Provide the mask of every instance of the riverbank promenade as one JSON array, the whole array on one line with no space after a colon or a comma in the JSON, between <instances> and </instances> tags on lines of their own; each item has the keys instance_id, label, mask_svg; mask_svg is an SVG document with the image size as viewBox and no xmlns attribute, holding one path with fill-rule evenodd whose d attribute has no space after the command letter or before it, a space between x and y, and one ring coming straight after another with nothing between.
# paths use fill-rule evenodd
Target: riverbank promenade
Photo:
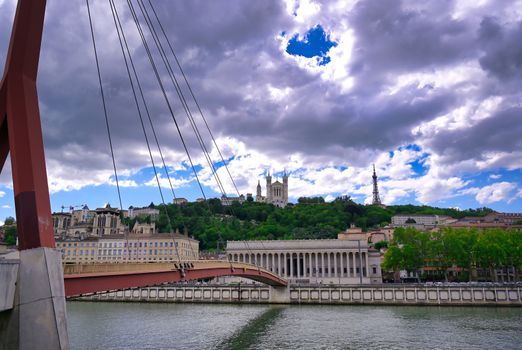
<instances>
[{"instance_id":1,"label":"riverbank promenade","mask_svg":"<svg viewBox=\"0 0 522 350\"><path fill-rule=\"evenodd\" d=\"M340 304L387 305L412 305L483 306L511 306L518 307L522 306L522 284L452 284L442 285L408 284L354 285L291 285L287 287L272 287L264 285L213 285L179 284L168 286L152 287L113 292L82 297L73 300L136 302L195 303L227 303L266 304Z\"/></svg>"}]
</instances>

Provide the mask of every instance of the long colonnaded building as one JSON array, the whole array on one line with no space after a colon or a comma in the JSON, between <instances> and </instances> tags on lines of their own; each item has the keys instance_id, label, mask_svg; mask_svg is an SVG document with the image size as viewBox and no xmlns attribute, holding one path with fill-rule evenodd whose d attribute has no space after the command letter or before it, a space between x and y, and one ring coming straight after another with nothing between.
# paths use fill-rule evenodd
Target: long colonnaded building
<instances>
[{"instance_id":1,"label":"long colonnaded building","mask_svg":"<svg viewBox=\"0 0 522 350\"><path fill-rule=\"evenodd\" d=\"M287 279L292 283L309 284L361 284L382 283L380 252L370 248L365 234L361 232L351 233L350 229L338 235L338 239L298 240L233 241L228 241L226 251L230 261L244 262L254 264L267 269Z\"/></svg>"},{"instance_id":2,"label":"long colonnaded building","mask_svg":"<svg viewBox=\"0 0 522 350\"><path fill-rule=\"evenodd\" d=\"M138 262L154 262L199 260L199 241L178 233L175 234L137 235L128 235L126 239L124 235L109 235L101 237L92 237L82 240L74 239L56 240L56 248L62 252L63 263Z\"/></svg>"}]
</instances>

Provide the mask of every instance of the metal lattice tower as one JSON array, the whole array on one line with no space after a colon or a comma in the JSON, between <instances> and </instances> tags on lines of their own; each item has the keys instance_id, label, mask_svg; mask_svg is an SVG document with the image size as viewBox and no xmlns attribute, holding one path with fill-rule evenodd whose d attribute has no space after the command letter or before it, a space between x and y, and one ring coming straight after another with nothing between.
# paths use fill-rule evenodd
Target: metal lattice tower
<instances>
[{"instance_id":1,"label":"metal lattice tower","mask_svg":"<svg viewBox=\"0 0 522 350\"><path fill-rule=\"evenodd\" d=\"M372 205L377 205L381 206L382 204L380 198L378 189L378 185L377 181L378 177L377 177L375 169L375 165L373 163L373 177L372 175L373 183L373 196Z\"/></svg>"}]
</instances>

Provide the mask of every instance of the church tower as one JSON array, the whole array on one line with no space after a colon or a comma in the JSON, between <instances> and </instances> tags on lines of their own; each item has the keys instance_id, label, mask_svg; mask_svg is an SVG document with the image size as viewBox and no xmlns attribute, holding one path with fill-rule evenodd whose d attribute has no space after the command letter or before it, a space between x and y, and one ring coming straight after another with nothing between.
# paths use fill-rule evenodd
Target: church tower
<instances>
[{"instance_id":1,"label":"church tower","mask_svg":"<svg viewBox=\"0 0 522 350\"><path fill-rule=\"evenodd\" d=\"M375 205L382 206L382 204L380 198L378 189L378 185L377 181L378 177L377 177L375 169L375 165L373 165L373 177L372 175L373 183L373 196L372 205Z\"/></svg>"},{"instance_id":2,"label":"church tower","mask_svg":"<svg viewBox=\"0 0 522 350\"><path fill-rule=\"evenodd\" d=\"M258 183L256 191L256 196L257 198L261 198L262 196L260 181L258 179Z\"/></svg>"},{"instance_id":3,"label":"church tower","mask_svg":"<svg viewBox=\"0 0 522 350\"><path fill-rule=\"evenodd\" d=\"M288 176L285 168L283 176L283 201L285 205L288 203Z\"/></svg>"},{"instance_id":4,"label":"church tower","mask_svg":"<svg viewBox=\"0 0 522 350\"><path fill-rule=\"evenodd\" d=\"M271 203L272 199L272 178L270 174L270 170L267 171L266 182L266 201L267 203Z\"/></svg>"}]
</instances>

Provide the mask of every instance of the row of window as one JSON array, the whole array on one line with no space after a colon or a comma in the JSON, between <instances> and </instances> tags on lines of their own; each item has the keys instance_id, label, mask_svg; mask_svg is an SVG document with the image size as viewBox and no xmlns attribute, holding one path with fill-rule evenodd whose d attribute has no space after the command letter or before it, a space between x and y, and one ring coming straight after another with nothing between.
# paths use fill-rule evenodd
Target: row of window
<instances>
[{"instance_id":1,"label":"row of window","mask_svg":"<svg viewBox=\"0 0 522 350\"><path fill-rule=\"evenodd\" d=\"M113 257L115 256L111 257L101 257L97 259L96 259L92 257L67 257L65 260L69 262L82 261L119 261L123 260L119 257ZM125 260L144 261L176 261L179 259L176 257L160 257L151 256L147 257L131 257Z\"/></svg>"},{"instance_id":2,"label":"row of window","mask_svg":"<svg viewBox=\"0 0 522 350\"><path fill-rule=\"evenodd\" d=\"M150 255L177 255L176 251L172 249L149 249L137 250L131 249L130 252L131 255L138 255L140 254L145 255L149 254ZM66 250L62 249L62 255L65 256L77 256L75 255L84 256L82 255L88 256L90 251L91 256L95 256L95 250L93 249L89 251L88 249L82 250ZM109 255L127 255L129 252L125 249L102 249L98 250L98 256ZM195 255L190 252L181 250L180 255L188 256Z\"/></svg>"},{"instance_id":3,"label":"row of window","mask_svg":"<svg viewBox=\"0 0 522 350\"><path fill-rule=\"evenodd\" d=\"M129 247L174 247L174 242L170 241L171 242L129 242ZM90 246L95 247L97 243L83 243L85 242L79 243L74 242L72 243L57 243L57 247L88 247ZM104 242L106 243L100 243L100 247L106 248L121 247L127 248L127 242L108 242L110 243ZM186 248L190 248L190 245L187 243L181 242L181 247ZM179 245L177 241L175 246Z\"/></svg>"}]
</instances>

